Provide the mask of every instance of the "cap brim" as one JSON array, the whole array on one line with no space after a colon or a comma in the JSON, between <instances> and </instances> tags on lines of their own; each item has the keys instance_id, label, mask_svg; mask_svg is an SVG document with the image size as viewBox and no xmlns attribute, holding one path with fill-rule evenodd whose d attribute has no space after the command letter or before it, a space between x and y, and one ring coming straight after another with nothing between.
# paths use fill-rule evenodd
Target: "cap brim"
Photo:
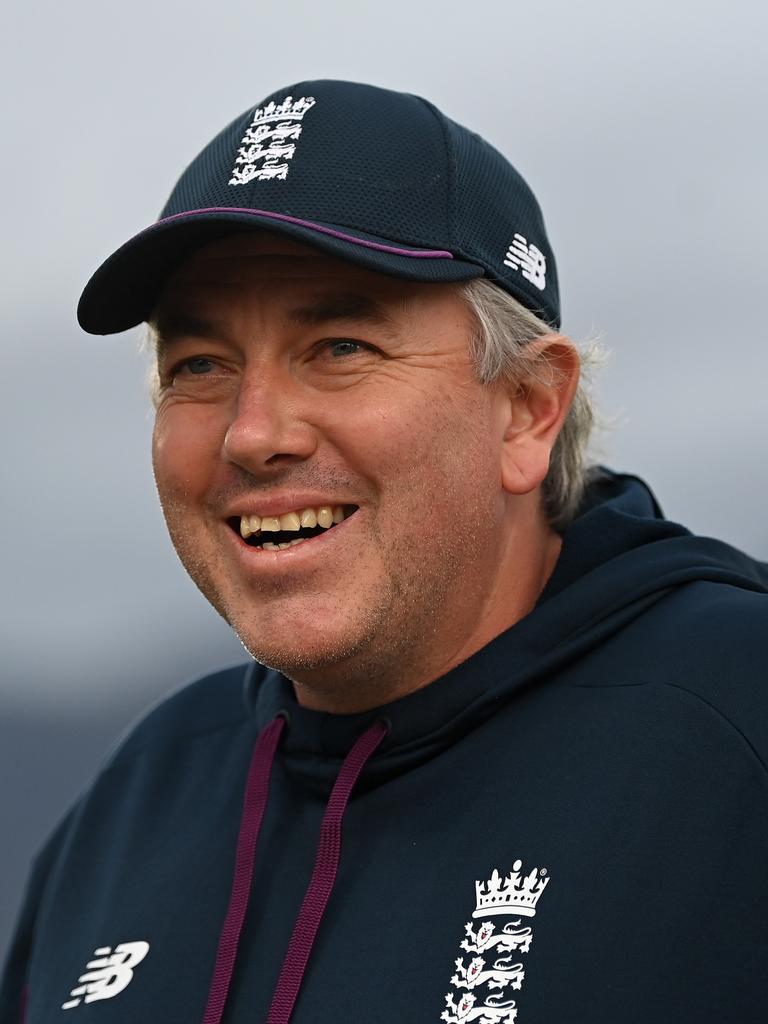
<instances>
[{"instance_id":1,"label":"cap brim","mask_svg":"<svg viewBox=\"0 0 768 1024\"><path fill-rule=\"evenodd\" d=\"M339 226L304 220L268 211L217 208L178 214L157 222L131 239L110 256L95 272L84 289L78 305L77 316L81 327L90 334L103 335L121 332L149 319L161 289L168 277L197 247L232 234L257 230L267 230L302 241L324 252L371 270L408 280L428 282L460 282L483 276L483 266L458 258L446 250L420 249Z\"/></svg>"}]
</instances>

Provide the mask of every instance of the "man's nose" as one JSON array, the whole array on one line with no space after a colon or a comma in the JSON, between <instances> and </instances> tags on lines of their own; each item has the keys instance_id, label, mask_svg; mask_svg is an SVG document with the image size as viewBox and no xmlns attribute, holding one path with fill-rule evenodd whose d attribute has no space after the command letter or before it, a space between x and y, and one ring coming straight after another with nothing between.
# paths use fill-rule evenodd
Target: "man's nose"
<instances>
[{"instance_id":1,"label":"man's nose","mask_svg":"<svg viewBox=\"0 0 768 1024\"><path fill-rule=\"evenodd\" d=\"M232 418L225 435L223 445L224 458L251 472L257 472L264 467L283 460L302 460L310 457L317 448L317 430L307 421L308 411L306 404L286 380L262 373L255 378L243 380Z\"/></svg>"}]
</instances>

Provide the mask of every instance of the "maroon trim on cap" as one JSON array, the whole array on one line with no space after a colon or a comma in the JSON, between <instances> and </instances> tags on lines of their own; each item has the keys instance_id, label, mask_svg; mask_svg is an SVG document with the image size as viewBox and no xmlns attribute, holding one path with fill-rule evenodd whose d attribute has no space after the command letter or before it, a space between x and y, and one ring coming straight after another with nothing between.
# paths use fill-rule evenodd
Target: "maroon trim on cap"
<instances>
[{"instance_id":1,"label":"maroon trim on cap","mask_svg":"<svg viewBox=\"0 0 768 1024\"><path fill-rule=\"evenodd\" d=\"M214 207L186 211L161 219L153 227L193 215L211 213L242 213L287 222L364 247L396 255L422 259L454 259L453 253L441 250L415 250L397 247L356 237L316 223L291 216L269 211L247 208L223 207Z\"/></svg>"}]
</instances>

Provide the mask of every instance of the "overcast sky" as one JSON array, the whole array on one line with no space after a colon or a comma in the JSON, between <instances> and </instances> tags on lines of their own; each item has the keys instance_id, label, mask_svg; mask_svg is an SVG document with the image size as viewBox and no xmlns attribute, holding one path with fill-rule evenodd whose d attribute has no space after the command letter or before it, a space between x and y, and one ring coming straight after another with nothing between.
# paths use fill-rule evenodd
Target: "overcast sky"
<instances>
[{"instance_id":1,"label":"overcast sky","mask_svg":"<svg viewBox=\"0 0 768 1024\"><path fill-rule=\"evenodd\" d=\"M187 579L170 546L156 501L149 460L151 419L136 331L100 340L81 333L74 318L77 299L88 276L111 251L155 218L180 171L224 124L274 90L305 78L328 77L365 81L422 95L503 151L530 183L542 206L558 264L566 332L579 342L599 332L612 354L595 391L601 407L613 422L599 452L603 462L647 478L669 516L768 560L766 330L760 308L768 276L766 189L768 162L766 131L768 7L764 2L541 0L461 4L390 0L386 4L318 3L81 2L31 2L6 13L1 56L4 113L2 303L6 372L2 404L5 488L2 504L2 700L4 728L39 715L38 743L53 721L69 746L41 781L67 770L79 720L103 714L119 722L195 674L245 658L240 645ZM29 761L45 753L29 741Z\"/></svg>"}]
</instances>

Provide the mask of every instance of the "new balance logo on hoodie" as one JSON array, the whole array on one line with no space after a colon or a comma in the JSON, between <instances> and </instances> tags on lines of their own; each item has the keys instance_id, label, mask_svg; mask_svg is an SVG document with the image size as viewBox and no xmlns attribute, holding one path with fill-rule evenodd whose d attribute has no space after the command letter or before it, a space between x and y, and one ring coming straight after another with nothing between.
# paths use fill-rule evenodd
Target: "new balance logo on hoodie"
<instances>
[{"instance_id":1,"label":"new balance logo on hoodie","mask_svg":"<svg viewBox=\"0 0 768 1024\"><path fill-rule=\"evenodd\" d=\"M62 1004L62 1009L71 1009L83 1002L87 1003L99 1000L111 998L123 991L133 979L133 970L146 956L150 947L146 941L140 940L118 944L112 952L112 947L99 947L94 952L95 959L89 961L86 965L86 971L78 979L78 983L70 993L70 999Z\"/></svg>"}]
</instances>

